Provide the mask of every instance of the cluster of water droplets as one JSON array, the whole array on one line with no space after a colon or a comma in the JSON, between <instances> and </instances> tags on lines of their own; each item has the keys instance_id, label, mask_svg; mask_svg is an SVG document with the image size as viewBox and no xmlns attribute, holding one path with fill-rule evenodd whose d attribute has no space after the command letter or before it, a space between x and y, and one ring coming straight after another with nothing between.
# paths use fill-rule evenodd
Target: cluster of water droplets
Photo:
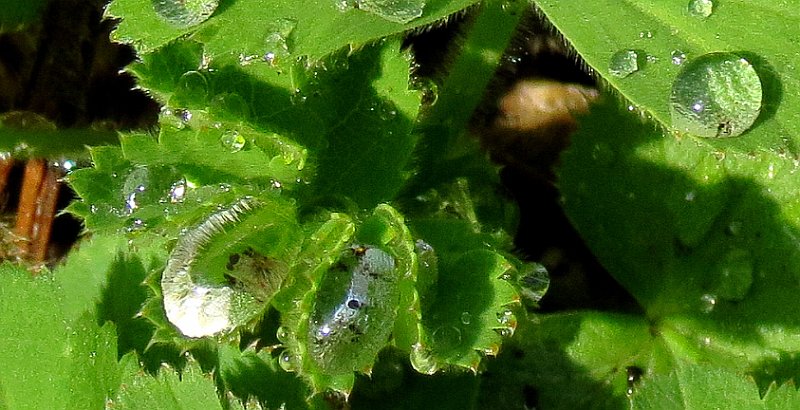
<instances>
[{"instance_id":1,"label":"cluster of water droplets","mask_svg":"<svg viewBox=\"0 0 800 410\"><path fill-rule=\"evenodd\" d=\"M762 99L762 88L761 79L750 61L739 55L727 52L712 52L689 59L684 51L676 48L671 51L668 57L669 61L680 69L672 84L670 96L670 110L673 128L677 131L703 137L716 138L738 136L748 130L754 123L760 114ZM644 69L647 64L657 63L659 58L644 51L630 48L620 50L612 54L609 59L608 72L612 77L627 78ZM684 12L703 21L711 17L715 10L714 0L690 0ZM651 30L639 32L639 41L646 41L656 36Z\"/></svg>"}]
</instances>

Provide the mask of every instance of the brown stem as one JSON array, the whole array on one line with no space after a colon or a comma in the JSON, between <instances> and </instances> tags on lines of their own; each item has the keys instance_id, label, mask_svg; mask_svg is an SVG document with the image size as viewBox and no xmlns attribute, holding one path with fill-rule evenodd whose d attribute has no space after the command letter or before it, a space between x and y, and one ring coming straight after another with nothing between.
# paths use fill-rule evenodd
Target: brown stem
<instances>
[{"instance_id":1,"label":"brown stem","mask_svg":"<svg viewBox=\"0 0 800 410\"><path fill-rule=\"evenodd\" d=\"M0 154L0 195L2 195L8 183L9 175L13 167L14 163L14 159L11 157L5 157Z\"/></svg>"},{"instance_id":2,"label":"brown stem","mask_svg":"<svg viewBox=\"0 0 800 410\"><path fill-rule=\"evenodd\" d=\"M56 210L59 188L58 178L60 174L56 168L52 167L46 167L46 171L40 188L34 221L32 228L31 243L31 261L35 263L42 263L46 261L49 241Z\"/></svg>"},{"instance_id":3,"label":"brown stem","mask_svg":"<svg viewBox=\"0 0 800 410\"><path fill-rule=\"evenodd\" d=\"M20 256L25 257L29 255L31 242L37 207L37 201L46 171L46 165L44 160L40 159L31 159L26 164L24 172L16 220L15 232L20 238L18 245Z\"/></svg>"}]
</instances>

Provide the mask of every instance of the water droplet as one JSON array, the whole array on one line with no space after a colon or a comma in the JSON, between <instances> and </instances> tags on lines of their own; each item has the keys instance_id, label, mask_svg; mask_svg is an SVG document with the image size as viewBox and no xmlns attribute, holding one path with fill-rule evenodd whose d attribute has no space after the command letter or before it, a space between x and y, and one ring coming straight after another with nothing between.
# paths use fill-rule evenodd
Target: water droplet
<instances>
[{"instance_id":1,"label":"water droplet","mask_svg":"<svg viewBox=\"0 0 800 410\"><path fill-rule=\"evenodd\" d=\"M494 330L496 333L502 337L509 337L513 335L514 329L510 328L495 328Z\"/></svg>"},{"instance_id":2,"label":"water droplet","mask_svg":"<svg viewBox=\"0 0 800 410\"><path fill-rule=\"evenodd\" d=\"M690 0L687 7L688 12L691 16L696 18L705 19L709 17L713 12L714 4L712 0Z\"/></svg>"},{"instance_id":3,"label":"water droplet","mask_svg":"<svg viewBox=\"0 0 800 410\"><path fill-rule=\"evenodd\" d=\"M641 31L639 34L639 38L645 39L649 39L653 38L654 35L652 31L648 30L644 30L646 31Z\"/></svg>"},{"instance_id":4,"label":"water droplet","mask_svg":"<svg viewBox=\"0 0 800 410\"><path fill-rule=\"evenodd\" d=\"M536 305L548 290L550 282L548 271L543 265L536 264L532 264L530 270L521 273L518 278L519 289L522 297L528 304Z\"/></svg>"},{"instance_id":5,"label":"water droplet","mask_svg":"<svg viewBox=\"0 0 800 410\"><path fill-rule=\"evenodd\" d=\"M471 322L471 315L470 313L465 311L466 312L462 312L461 317L461 323L465 325L469 325Z\"/></svg>"},{"instance_id":6,"label":"water droplet","mask_svg":"<svg viewBox=\"0 0 800 410\"><path fill-rule=\"evenodd\" d=\"M234 121L238 121L245 120L249 117L250 109L248 104L243 97L236 93L220 93L213 98L210 104L210 110L217 119L230 119Z\"/></svg>"},{"instance_id":7,"label":"water droplet","mask_svg":"<svg viewBox=\"0 0 800 410\"><path fill-rule=\"evenodd\" d=\"M205 75L198 71L188 71L181 76L178 82L178 91L181 103L185 100L194 103L200 102L205 100L208 94L208 82Z\"/></svg>"},{"instance_id":8,"label":"water droplet","mask_svg":"<svg viewBox=\"0 0 800 410\"><path fill-rule=\"evenodd\" d=\"M123 185L123 192L125 196L125 208L128 214L132 213L141 206L142 198L147 190L150 178L149 168L143 166L134 168L128 175Z\"/></svg>"},{"instance_id":9,"label":"water droplet","mask_svg":"<svg viewBox=\"0 0 800 410\"><path fill-rule=\"evenodd\" d=\"M290 354L288 350L284 350L279 354L278 362L282 369L287 372L295 372L297 368L296 359Z\"/></svg>"},{"instance_id":10,"label":"water droplet","mask_svg":"<svg viewBox=\"0 0 800 410\"><path fill-rule=\"evenodd\" d=\"M437 363L430 350L426 347L416 342L413 346L410 356L410 361L415 370L423 374L432 375L436 373L439 368Z\"/></svg>"},{"instance_id":11,"label":"water droplet","mask_svg":"<svg viewBox=\"0 0 800 410\"><path fill-rule=\"evenodd\" d=\"M169 203L182 203L185 197L187 186L186 179L182 178L171 185L169 193Z\"/></svg>"},{"instance_id":12,"label":"water droplet","mask_svg":"<svg viewBox=\"0 0 800 410\"><path fill-rule=\"evenodd\" d=\"M717 296L726 300L739 301L744 299L752 286L753 280L753 263L751 255L748 250L740 248L735 248L728 251L718 262L718 268L719 274L714 289Z\"/></svg>"},{"instance_id":13,"label":"water droplet","mask_svg":"<svg viewBox=\"0 0 800 410\"><path fill-rule=\"evenodd\" d=\"M514 325L516 324L516 319L513 314L513 312L507 308L502 311L496 314L498 323L505 326Z\"/></svg>"},{"instance_id":14,"label":"water droplet","mask_svg":"<svg viewBox=\"0 0 800 410\"><path fill-rule=\"evenodd\" d=\"M392 22L405 24L421 16L427 0L335 0L339 11L345 11L354 7L372 13Z\"/></svg>"},{"instance_id":15,"label":"water droplet","mask_svg":"<svg viewBox=\"0 0 800 410\"><path fill-rule=\"evenodd\" d=\"M700 299L701 305L701 311L704 313L711 313L716 306L717 300L715 295L709 294L703 294Z\"/></svg>"},{"instance_id":16,"label":"water droplet","mask_svg":"<svg viewBox=\"0 0 800 410\"><path fill-rule=\"evenodd\" d=\"M244 137L234 130L227 130L220 138L220 143L232 153L240 152L246 145L246 141Z\"/></svg>"},{"instance_id":17,"label":"water droplet","mask_svg":"<svg viewBox=\"0 0 800 410\"><path fill-rule=\"evenodd\" d=\"M297 20L285 18L280 18L273 22L267 26L267 35L264 41L266 51L262 59L272 65L277 64L281 59L290 55L293 49L293 41L292 34L297 24Z\"/></svg>"},{"instance_id":18,"label":"water droplet","mask_svg":"<svg viewBox=\"0 0 800 410\"><path fill-rule=\"evenodd\" d=\"M437 328L433 331L432 336L437 351L448 351L458 347L462 341L461 330L454 326L443 326Z\"/></svg>"},{"instance_id":19,"label":"water droplet","mask_svg":"<svg viewBox=\"0 0 800 410\"><path fill-rule=\"evenodd\" d=\"M682 65L686 59L686 55L683 51L679 50L673 50L670 55L672 64L677 65Z\"/></svg>"},{"instance_id":20,"label":"water droplet","mask_svg":"<svg viewBox=\"0 0 800 410\"><path fill-rule=\"evenodd\" d=\"M672 124L677 130L703 137L715 138L739 136L752 126L760 112L762 97L762 86L759 76L748 61L732 53L721 52L704 55L685 64L673 83L670 100Z\"/></svg>"},{"instance_id":21,"label":"water droplet","mask_svg":"<svg viewBox=\"0 0 800 410\"><path fill-rule=\"evenodd\" d=\"M130 233L135 232L137 232L143 230L147 228L147 225L142 219L136 218L132 220L131 220L127 227L126 226L126 231Z\"/></svg>"},{"instance_id":22,"label":"water droplet","mask_svg":"<svg viewBox=\"0 0 800 410\"><path fill-rule=\"evenodd\" d=\"M156 13L170 24L179 28L187 28L201 23L208 19L216 9L218 5L218 0L153 0L152 4Z\"/></svg>"},{"instance_id":23,"label":"water droplet","mask_svg":"<svg viewBox=\"0 0 800 410\"><path fill-rule=\"evenodd\" d=\"M283 326L279 326L276 332L276 336L278 340L282 343L286 343L288 339L289 335L289 333L288 329Z\"/></svg>"},{"instance_id":24,"label":"water droplet","mask_svg":"<svg viewBox=\"0 0 800 410\"><path fill-rule=\"evenodd\" d=\"M626 77L639 70L639 53L635 50L627 49L625 50L620 50L613 54L610 60L608 70L611 75L622 78Z\"/></svg>"}]
</instances>

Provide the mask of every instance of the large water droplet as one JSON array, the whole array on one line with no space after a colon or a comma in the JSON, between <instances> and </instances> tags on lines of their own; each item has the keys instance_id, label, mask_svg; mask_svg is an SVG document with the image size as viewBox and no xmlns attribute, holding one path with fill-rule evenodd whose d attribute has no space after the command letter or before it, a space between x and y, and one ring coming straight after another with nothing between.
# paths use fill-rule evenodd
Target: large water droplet
<instances>
[{"instance_id":1,"label":"large water droplet","mask_svg":"<svg viewBox=\"0 0 800 410\"><path fill-rule=\"evenodd\" d=\"M218 0L153 0L152 2L155 12L170 24L179 28L187 28L201 23L208 19L216 9L218 5Z\"/></svg>"},{"instance_id":2,"label":"large water droplet","mask_svg":"<svg viewBox=\"0 0 800 410\"><path fill-rule=\"evenodd\" d=\"M236 131L232 130L227 130L220 138L220 143L232 153L235 153L240 151L245 147L246 143L246 139Z\"/></svg>"},{"instance_id":3,"label":"large water droplet","mask_svg":"<svg viewBox=\"0 0 800 410\"><path fill-rule=\"evenodd\" d=\"M401 23L407 23L422 16L426 0L358 0L354 1L348 0L335 0L338 10L345 11L353 7L372 13L392 22Z\"/></svg>"},{"instance_id":4,"label":"large water droplet","mask_svg":"<svg viewBox=\"0 0 800 410\"><path fill-rule=\"evenodd\" d=\"M280 18L267 26L267 35L264 41L266 50L263 59L270 64L275 64L282 58L284 58L291 54L293 46L293 40L291 36L297 24L297 20L285 18Z\"/></svg>"},{"instance_id":5,"label":"large water droplet","mask_svg":"<svg viewBox=\"0 0 800 410\"><path fill-rule=\"evenodd\" d=\"M520 273L517 279L518 288L521 296L526 303L531 306L538 306L538 303L547 291L550 283L548 271L544 266L537 264L533 264L529 270ZM505 310L509 312L510 310Z\"/></svg>"},{"instance_id":6,"label":"large water droplet","mask_svg":"<svg viewBox=\"0 0 800 410\"><path fill-rule=\"evenodd\" d=\"M448 351L458 347L461 343L462 337L460 329L454 326L441 326L434 330L432 334L432 337L435 343L435 347L437 351Z\"/></svg>"},{"instance_id":7,"label":"large water droplet","mask_svg":"<svg viewBox=\"0 0 800 410\"><path fill-rule=\"evenodd\" d=\"M282 369L287 372L292 372L296 371L297 367L296 359L290 354L288 350L284 350L279 354L278 362Z\"/></svg>"},{"instance_id":8,"label":"large water droplet","mask_svg":"<svg viewBox=\"0 0 800 410\"><path fill-rule=\"evenodd\" d=\"M713 12L714 4L712 0L690 0L687 7L688 13L692 16L697 18L704 19L708 18Z\"/></svg>"},{"instance_id":9,"label":"large water droplet","mask_svg":"<svg viewBox=\"0 0 800 410\"><path fill-rule=\"evenodd\" d=\"M149 168L141 166L133 169L128 175L123 185L123 192L125 196L125 208L128 213L132 213L142 205L142 201L148 188L150 177Z\"/></svg>"},{"instance_id":10,"label":"large water droplet","mask_svg":"<svg viewBox=\"0 0 800 410\"><path fill-rule=\"evenodd\" d=\"M717 138L739 136L752 126L760 112L762 97L762 86L759 76L749 62L733 53L719 52L704 55L686 64L673 82L670 100L672 124L675 129L702 137Z\"/></svg>"},{"instance_id":11,"label":"large water droplet","mask_svg":"<svg viewBox=\"0 0 800 410\"><path fill-rule=\"evenodd\" d=\"M635 50L627 49L618 51L611 56L608 70L611 75L622 78L626 77L639 70L639 53Z\"/></svg>"}]
</instances>

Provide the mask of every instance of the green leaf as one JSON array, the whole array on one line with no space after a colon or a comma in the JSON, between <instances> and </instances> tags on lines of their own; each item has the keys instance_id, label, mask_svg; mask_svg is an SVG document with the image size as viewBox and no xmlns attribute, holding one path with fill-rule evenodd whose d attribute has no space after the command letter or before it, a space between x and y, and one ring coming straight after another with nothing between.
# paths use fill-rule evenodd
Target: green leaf
<instances>
[{"instance_id":1,"label":"green leaf","mask_svg":"<svg viewBox=\"0 0 800 410\"><path fill-rule=\"evenodd\" d=\"M668 407L697 408L712 408L730 404L738 408L757 409L783 409L797 407L800 403L800 397L793 385L785 385L772 391L762 400L753 389L751 381L743 375L734 373L718 367L700 364L694 365L685 364L669 374L656 377L644 384L632 401L632 409L658 409Z\"/></svg>"},{"instance_id":2,"label":"green leaf","mask_svg":"<svg viewBox=\"0 0 800 410\"><path fill-rule=\"evenodd\" d=\"M114 408L125 409L201 409L225 409L217 395L214 382L210 376L204 375L196 363L192 363L179 374L168 367L163 367L157 376L153 377L143 372L139 367L135 354L128 354L122 358L120 365L122 369L122 378L120 390L113 402Z\"/></svg>"},{"instance_id":3,"label":"green leaf","mask_svg":"<svg viewBox=\"0 0 800 410\"><path fill-rule=\"evenodd\" d=\"M112 325L98 326L92 315L86 314L76 317L65 316L57 283L47 273L33 279L28 272L3 264L0 268L0 292L4 295L0 304L0 325L4 330L0 343L0 403L6 408L73 408L77 406L104 407L107 397L112 397L117 387L116 346L115 330Z\"/></svg>"},{"instance_id":4,"label":"green leaf","mask_svg":"<svg viewBox=\"0 0 800 410\"><path fill-rule=\"evenodd\" d=\"M710 145L726 153L732 150L745 152L755 149L772 151L771 159L780 162L779 151L786 150L793 156L797 155L796 147L800 136L793 108L800 105L800 98L794 93L786 92L797 79L791 67L796 64L796 58L784 51L794 46L794 31L799 19L791 5L760 2L751 2L739 8L716 2L712 15L704 19L690 15L686 1L652 2L634 0L621 3L609 0L592 2L590 6L579 0L561 1L543 0L535 3L576 49L584 60L626 99L667 129L671 128L670 109L670 95L673 82L682 67L671 62L675 50L685 53L689 61L711 52L733 52L747 59L754 67L760 77L763 89L763 103L761 116L750 131L738 138L705 141ZM643 68L627 77L621 78L607 75L611 54L624 49L639 50L648 56Z\"/></svg>"},{"instance_id":5,"label":"green leaf","mask_svg":"<svg viewBox=\"0 0 800 410\"><path fill-rule=\"evenodd\" d=\"M209 57L213 59L222 56L254 56L259 60L267 53L285 53L299 56L306 55L316 59L348 46L356 48L385 37L430 24L474 4L475 0L430 0L426 2L422 17L413 19L407 24L392 22L374 13L350 8L343 12L338 9L340 3L333 1L308 2L300 4L284 0L242 0L231 3L223 3L208 20L196 26L178 27L170 24L156 13L150 0L114 0L107 9L105 16L124 19L112 35L115 40L133 43L141 54L158 48L175 39L188 35L207 44ZM374 5L388 2L370 1ZM290 28L286 28L286 22L291 22Z\"/></svg>"}]
</instances>

